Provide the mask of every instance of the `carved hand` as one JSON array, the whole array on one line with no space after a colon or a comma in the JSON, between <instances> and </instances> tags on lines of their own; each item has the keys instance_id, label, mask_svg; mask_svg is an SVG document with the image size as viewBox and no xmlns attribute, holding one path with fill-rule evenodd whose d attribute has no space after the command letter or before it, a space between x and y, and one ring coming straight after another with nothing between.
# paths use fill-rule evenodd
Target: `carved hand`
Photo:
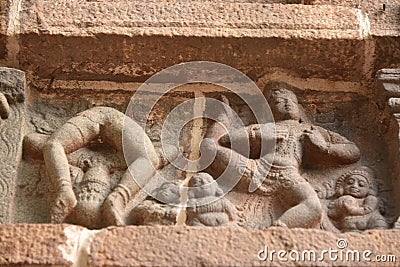
<instances>
[{"instance_id":1,"label":"carved hand","mask_svg":"<svg viewBox=\"0 0 400 267\"><path fill-rule=\"evenodd\" d=\"M318 147L323 150L327 150L328 148L328 144L325 140L325 139L319 131L311 129L312 130L305 130L301 138L301 141L305 144L312 144Z\"/></svg>"}]
</instances>

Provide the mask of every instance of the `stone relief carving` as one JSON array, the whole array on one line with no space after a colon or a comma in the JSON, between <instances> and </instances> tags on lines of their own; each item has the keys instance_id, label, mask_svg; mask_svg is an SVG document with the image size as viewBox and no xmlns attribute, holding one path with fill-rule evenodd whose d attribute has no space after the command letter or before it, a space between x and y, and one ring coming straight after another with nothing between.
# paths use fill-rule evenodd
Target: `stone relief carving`
<instances>
[{"instance_id":1,"label":"stone relief carving","mask_svg":"<svg viewBox=\"0 0 400 267\"><path fill-rule=\"evenodd\" d=\"M400 112L400 69L383 69L377 72L375 85L376 93L383 95L382 99L385 101L381 104L391 116L390 117L391 120L387 127L390 128L394 128L393 133L388 141L395 146L399 146L400 138L399 140ZM399 184L398 173L400 173L400 164L394 164L392 171L393 173L398 174L394 178L392 186L396 190L398 190L400 183ZM388 153L388 158L393 162L398 162L398 158L400 157L399 151L397 148L394 152ZM393 228L400 229L400 218L398 210L396 218L394 223ZM395 199L397 206L399 203L399 198L397 193Z\"/></svg>"},{"instance_id":2,"label":"stone relief carving","mask_svg":"<svg viewBox=\"0 0 400 267\"><path fill-rule=\"evenodd\" d=\"M388 228L388 224L386 220L380 212L380 207L381 203L377 195L378 192L375 183L375 174L373 170L365 166L361 166L345 173L336 181L333 198L329 203L327 215L332 221L335 227L343 232L352 231L361 231L369 229L383 229Z\"/></svg>"},{"instance_id":3,"label":"stone relief carving","mask_svg":"<svg viewBox=\"0 0 400 267\"><path fill-rule=\"evenodd\" d=\"M24 120L26 108L24 101L26 87L25 74L21 71L9 68L0 68L0 116L2 120L0 126L0 157L1 161L0 180L0 223L10 223L10 208L12 204L12 200L15 190L15 178L21 158L21 141L23 137L25 128Z\"/></svg>"},{"instance_id":4,"label":"stone relief carving","mask_svg":"<svg viewBox=\"0 0 400 267\"><path fill-rule=\"evenodd\" d=\"M282 83L272 83L267 85L266 95L276 120L275 124L252 124L231 132L229 137L220 124L214 123L208 128L202 146L202 153L216 154L216 158L204 172L195 174L189 181L188 202L186 224L192 226L223 226L253 228L266 228L272 226L289 227L318 228L327 223L331 226L323 228L335 232L360 231L371 229L383 229L391 227L394 220L388 220L381 211L382 201L375 184L376 176L371 167L354 167L365 163L360 160L360 150L356 144L340 134L309 121L295 94ZM100 228L112 225L157 225L175 225L181 208L182 198L177 185L180 181L163 183L156 191L157 199L149 198L133 180L129 167L134 176L142 176L141 180L150 180L155 174L150 165L159 168L169 163L156 150L144 131L132 119L132 150L135 155L128 164L111 153L95 153L97 148L107 147L117 153L122 154L122 129L125 115L115 109L106 107L96 107L84 111L71 118L51 134L30 134L25 137L24 150L29 156L44 161L44 171L55 188L57 197L51 211L51 222L56 223L64 222L77 224L92 228ZM311 183L305 173L309 169L318 169L335 167L341 175L330 176L325 194ZM223 186L214 181L233 161L235 171L229 174L233 177L245 170L232 192L221 198ZM250 154L246 155L231 148L232 142L241 142L250 139ZM221 109L219 116L222 122L235 128L230 110ZM260 150L260 144L270 144L272 139L277 140L273 154ZM135 136L143 136L146 141L141 144L135 143ZM258 186L255 192L251 193L247 190L252 183ZM229 105L228 97L221 96L221 100ZM399 221L394 226L399 227ZM171 206L164 203L176 204Z\"/></svg>"},{"instance_id":5,"label":"stone relief carving","mask_svg":"<svg viewBox=\"0 0 400 267\"><path fill-rule=\"evenodd\" d=\"M267 226L302 227L308 228L319 226L322 218L322 210L320 202L314 188L301 176L300 169L304 167L305 163L324 166L335 165L347 165L357 162L360 157L360 151L356 145L341 135L303 121L301 115L301 110L296 95L291 91L284 88L282 84L274 84L269 88L268 99L275 118L275 124L255 124L245 127L245 137L242 131L232 131L228 137L220 125L213 125L210 129L203 144L203 151L211 154L216 153L216 158L207 171L216 178L228 166L231 153L237 168L246 168L237 188L246 190L251 182L259 185L255 193L260 195L271 196L278 200L282 213L274 217ZM236 151L230 149L230 142L245 142L248 138L250 142L250 156L249 165L241 166L248 159ZM260 154L260 144L269 142L272 137L276 138L276 150L265 154ZM229 114L225 111L220 115L225 117L225 125L230 125ZM261 137L261 128L265 135ZM230 175L237 175L238 171Z\"/></svg>"},{"instance_id":6,"label":"stone relief carving","mask_svg":"<svg viewBox=\"0 0 400 267\"><path fill-rule=\"evenodd\" d=\"M132 210L129 220L129 224L140 225L175 225L179 213L179 209L177 205L180 203L180 198L181 196L176 183L170 182L164 182L160 187L155 190L154 194L156 199L150 197L141 203Z\"/></svg>"},{"instance_id":7,"label":"stone relief carving","mask_svg":"<svg viewBox=\"0 0 400 267\"><path fill-rule=\"evenodd\" d=\"M57 197L51 212L51 222L59 223L71 220L75 223L92 228L110 225L126 225L126 219L124 215L128 204L132 205L131 201L139 204L146 196L135 182L131 174L144 180L149 180L154 174L153 166L159 168L159 158L150 140L139 125L132 120L126 118L124 114L112 108L104 107L95 107L80 113L69 120L47 138L41 137L37 138L27 137L25 143L28 148L24 149L39 158L43 156L47 173L57 191ZM86 159L77 167L71 169L67 155L87 146L96 141L109 145L117 151L122 152L122 135L124 119L129 125L128 129L132 131L126 138L132 138L131 142L127 142L131 157L129 168L122 176L119 182L113 189L110 185L110 176L109 169L104 160L94 158ZM71 173L75 179L71 181ZM136 140L145 140L140 143Z\"/></svg>"},{"instance_id":8,"label":"stone relief carving","mask_svg":"<svg viewBox=\"0 0 400 267\"><path fill-rule=\"evenodd\" d=\"M234 226L238 219L236 207L231 202L225 198L221 197L223 193L217 182L216 182L212 176L206 173L197 173L189 180L188 203L186 224L192 226Z\"/></svg>"}]
</instances>

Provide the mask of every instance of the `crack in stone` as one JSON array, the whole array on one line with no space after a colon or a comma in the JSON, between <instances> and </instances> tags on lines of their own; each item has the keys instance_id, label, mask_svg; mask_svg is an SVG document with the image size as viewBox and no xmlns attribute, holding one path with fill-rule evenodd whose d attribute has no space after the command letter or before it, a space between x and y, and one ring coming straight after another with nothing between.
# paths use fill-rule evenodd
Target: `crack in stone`
<instances>
[{"instance_id":1,"label":"crack in stone","mask_svg":"<svg viewBox=\"0 0 400 267\"><path fill-rule=\"evenodd\" d=\"M200 154L200 144L203 138L203 134L204 120L203 118L205 110L206 100L204 97L204 93L199 91L194 91L195 98L193 112L193 117L197 119L193 119L193 125L191 133L192 138L191 141L191 149L189 157L190 160L194 160L199 158ZM185 180L181 183L180 188L180 196L181 194L180 203L180 208L177 216L177 220L176 225L185 225L186 217L186 207L188 199L188 190L187 186L190 179L194 174L190 172L186 172L186 176ZM194 169L189 166L188 165L189 169Z\"/></svg>"},{"instance_id":2,"label":"crack in stone","mask_svg":"<svg viewBox=\"0 0 400 267\"><path fill-rule=\"evenodd\" d=\"M65 244L59 246L58 248L61 252L64 258L65 259L72 263L71 267L88 267L88 257L90 254L90 248L94 238L97 233L102 230L91 230L77 226L72 225L65 228L64 232L67 238Z\"/></svg>"}]
</instances>

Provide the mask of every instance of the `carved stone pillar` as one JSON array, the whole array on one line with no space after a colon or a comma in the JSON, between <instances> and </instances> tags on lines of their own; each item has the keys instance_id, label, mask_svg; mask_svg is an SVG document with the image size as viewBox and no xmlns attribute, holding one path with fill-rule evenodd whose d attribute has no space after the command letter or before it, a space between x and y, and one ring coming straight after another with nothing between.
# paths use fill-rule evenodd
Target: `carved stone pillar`
<instances>
[{"instance_id":1,"label":"carved stone pillar","mask_svg":"<svg viewBox=\"0 0 400 267\"><path fill-rule=\"evenodd\" d=\"M384 105L387 111L392 114L392 119L388 124L389 131L386 137L386 141L388 149L388 156L393 165L392 170L393 184L392 182L393 192L398 192L400 188L400 114L400 69L382 69L377 73L376 86L376 94L384 97L385 102ZM395 204L396 208L400 206L400 196L395 193L394 196L396 202ZM399 149L392 148L394 144ZM398 208L396 213L399 213Z\"/></svg>"},{"instance_id":2,"label":"carved stone pillar","mask_svg":"<svg viewBox=\"0 0 400 267\"><path fill-rule=\"evenodd\" d=\"M25 130L25 114L26 110L25 101L25 94L26 86L25 73L19 70L8 68L0 68L0 92L5 98L7 103L2 103L1 112L6 114L0 123L0 183L0 223L11 223L10 212L12 206L13 198L15 194L15 187L19 164L22 156L22 141Z\"/></svg>"}]
</instances>

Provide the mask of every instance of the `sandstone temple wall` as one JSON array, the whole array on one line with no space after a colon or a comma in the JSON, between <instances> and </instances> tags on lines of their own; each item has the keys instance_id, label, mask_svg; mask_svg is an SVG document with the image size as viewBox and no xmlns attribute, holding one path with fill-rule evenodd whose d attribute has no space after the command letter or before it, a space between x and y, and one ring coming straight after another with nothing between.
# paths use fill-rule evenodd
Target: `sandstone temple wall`
<instances>
[{"instance_id":1,"label":"sandstone temple wall","mask_svg":"<svg viewBox=\"0 0 400 267\"><path fill-rule=\"evenodd\" d=\"M1 0L0 5L0 207L0 266L362 266L400 266L400 107L400 0L220 0L216 1L176 0L131 1L127 0L51 0ZM260 195L240 191L240 186L226 195L211 217L204 216L206 222L226 219L228 227L194 227L200 209L165 207L154 199L143 196L139 206L130 194L134 186L120 181L127 175L127 163L120 145L122 115L130 105L131 98L150 77L174 65L194 61L220 62L247 75L259 89L249 99L266 98L274 86L285 86L284 96L299 105L297 125L278 124L298 147L305 159L298 164L295 171L271 169L273 175L292 176L285 182L307 184L312 190L299 192L316 197L319 215L313 218L311 208L306 213L304 226L297 226L295 216L284 222L276 219L287 211L282 203L290 202L295 192ZM135 135L144 135L151 144L142 144L160 157L161 173L173 185L188 185L195 174L177 169L165 159L167 152L160 153L162 140L161 129L170 112L182 103L193 100L187 110L172 123L185 125L179 137L179 146L185 157L195 160L200 156L200 144L213 128L211 120L199 119L184 123L186 113L200 117L208 112L202 97L221 100L236 112L246 125L255 124L256 117L240 98L227 88L217 84L183 82L180 86L162 96L145 123L146 131L135 130ZM99 219L78 210L84 196L73 211L57 197L65 181L60 178L64 169L57 163L64 161L71 166L65 170L77 181L72 193L85 195L83 182L97 183L127 200L122 220L112 213L119 203L105 200ZM367 210L356 216L335 215L335 207L346 206L351 194L338 193L339 181L348 179L353 175L370 179L371 196L355 199ZM267 255L268 250L301 251L330 251L367 253L370 260L351 260L330 258L286 261L259 257ZM336 165L314 153L327 143L327 155L339 146ZM139 96L135 109L141 112L154 97L156 90ZM174 72L162 77L158 90L168 85L169 75L186 80ZM232 86L247 87L227 74L223 78ZM178 201L190 203L190 187ZM317 141L304 137L315 130L319 132ZM105 167L109 180L101 182ZM59 214L63 208L70 213L67 217ZM58 202L67 206L55 211ZM235 212L242 215L241 220L230 214ZM72 124L81 134L73 135ZM106 105L109 109L95 109ZM286 135L279 140L290 140ZM283 150L284 157L291 153ZM60 181L51 177L59 175ZM381 261L375 256L385 256Z\"/></svg>"}]
</instances>

